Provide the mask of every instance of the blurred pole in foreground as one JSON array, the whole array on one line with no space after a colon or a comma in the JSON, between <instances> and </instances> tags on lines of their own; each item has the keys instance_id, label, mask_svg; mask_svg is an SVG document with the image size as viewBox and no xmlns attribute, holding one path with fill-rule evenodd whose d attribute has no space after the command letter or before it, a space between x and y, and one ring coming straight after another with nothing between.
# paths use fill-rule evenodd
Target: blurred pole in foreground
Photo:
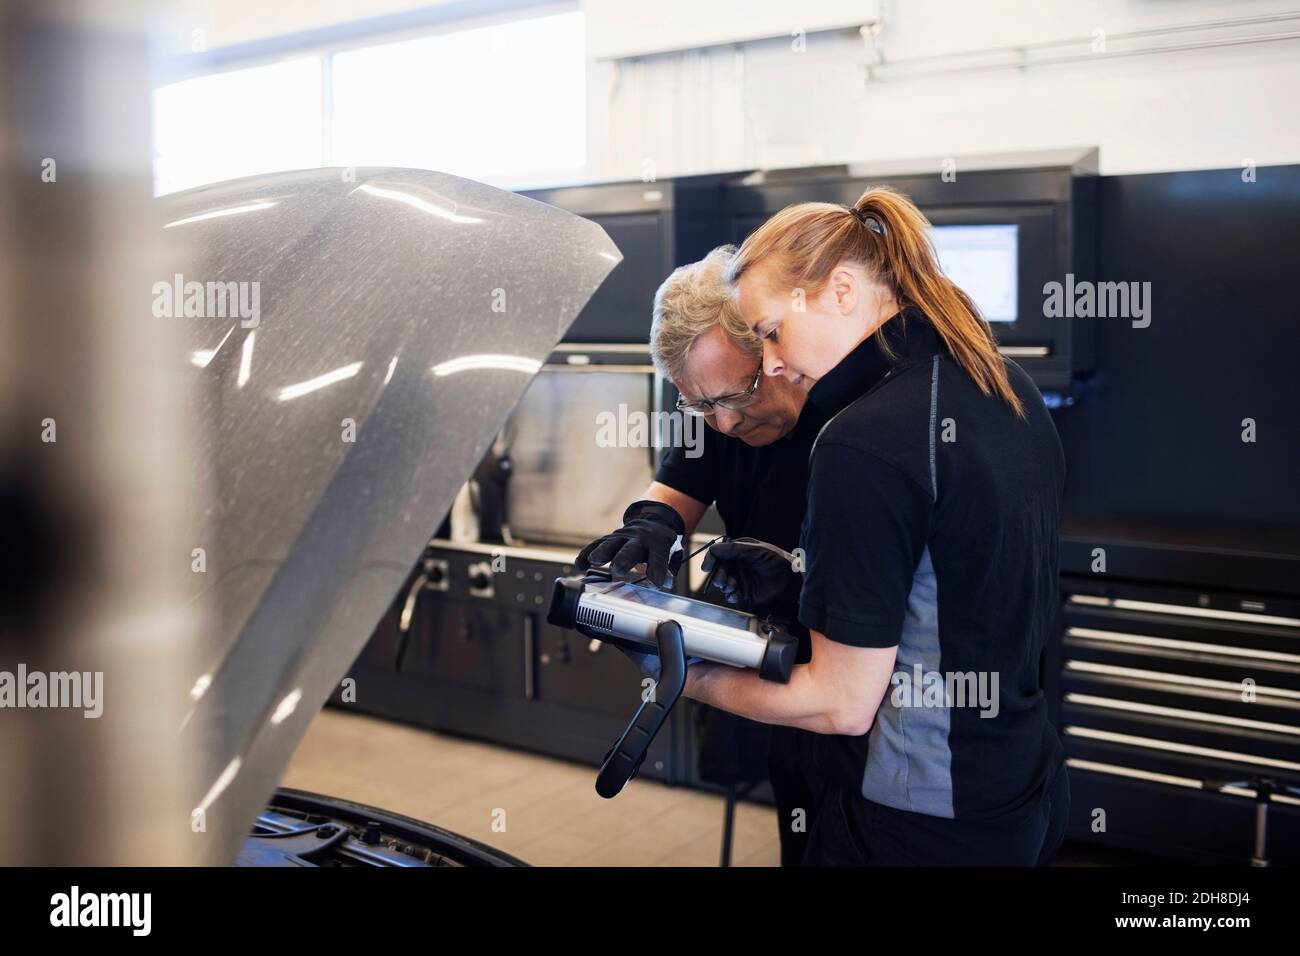
<instances>
[{"instance_id":1,"label":"blurred pole in foreground","mask_svg":"<svg viewBox=\"0 0 1300 956\"><path fill-rule=\"evenodd\" d=\"M152 220L148 17L155 4L82 0L9 0L0 17L0 400L0 864L161 864L210 862L184 803L193 756L179 751L177 735L204 616L181 598L203 506L186 479L192 424L180 383L177 331L151 313L152 284L179 261L162 262L162 232Z\"/></svg>"}]
</instances>

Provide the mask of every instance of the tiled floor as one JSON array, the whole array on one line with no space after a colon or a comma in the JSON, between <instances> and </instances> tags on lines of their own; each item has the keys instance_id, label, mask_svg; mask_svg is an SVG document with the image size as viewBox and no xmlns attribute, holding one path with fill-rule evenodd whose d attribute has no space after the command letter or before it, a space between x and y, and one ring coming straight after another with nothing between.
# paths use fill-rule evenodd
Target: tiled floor
<instances>
[{"instance_id":1,"label":"tiled floor","mask_svg":"<svg viewBox=\"0 0 1300 956\"><path fill-rule=\"evenodd\" d=\"M616 799L604 800L594 792L595 769L327 708L314 720L283 781L286 786L338 796L420 819L490 844L534 865L718 865L724 802L721 797L634 779ZM736 812L733 865L776 866L779 860L776 813L769 807L743 802Z\"/></svg>"},{"instance_id":2,"label":"tiled floor","mask_svg":"<svg viewBox=\"0 0 1300 956\"><path fill-rule=\"evenodd\" d=\"M288 769L283 785L338 796L423 820L481 841L539 866L576 865L605 866L679 865L717 866L720 847L723 804L721 797L634 779L616 799L603 801L594 791L595 768L431 732L330 708L319 713ZM776 813L771 807L745 802L737 809L733 866L777 866L779 861ZM1143 866L1168 862L1138 854L1067 843L1056 859L1056 866Z\"/></svg>"}]
</instances>

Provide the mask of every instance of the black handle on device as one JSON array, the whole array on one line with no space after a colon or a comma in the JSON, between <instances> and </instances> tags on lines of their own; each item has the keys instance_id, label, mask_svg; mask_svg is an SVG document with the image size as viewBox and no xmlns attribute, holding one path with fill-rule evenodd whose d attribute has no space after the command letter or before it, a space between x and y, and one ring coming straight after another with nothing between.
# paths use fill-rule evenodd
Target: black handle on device
<instances>
[{"instance_id":1,"label":"black handle on device","mask_svg":"<svg viewBox=\"0 0 1300 956\"><path fill-rule=\"evenodd\" d=\"M648 699L644 700L602 764L596 780L597 794L606 799L616 796L638 770L650 746L684 689L687 668L682 629L675 620L659 622L655 632L661 668L660 676Z\"/></svg>"}]
</instances>

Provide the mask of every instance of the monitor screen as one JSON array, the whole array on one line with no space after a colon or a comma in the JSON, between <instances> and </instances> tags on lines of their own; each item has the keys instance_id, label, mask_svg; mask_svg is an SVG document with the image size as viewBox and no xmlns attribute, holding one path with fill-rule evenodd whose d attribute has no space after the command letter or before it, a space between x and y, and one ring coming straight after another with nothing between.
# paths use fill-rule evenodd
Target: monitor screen
<instances>
[{"instance_id":1,"label":"monitor screen","mask_svg":"<svg viewBox=\"0 0 1300 956\"><path fill-rule=\"evenodd\" d=\"M949 278L972 297L987 321L994 322L1013 322L1017 320L1018 263L1018 224L981 224L977 225L937 225L932 228L932 239L942 268Z\"/></svg>"}]
</instances>

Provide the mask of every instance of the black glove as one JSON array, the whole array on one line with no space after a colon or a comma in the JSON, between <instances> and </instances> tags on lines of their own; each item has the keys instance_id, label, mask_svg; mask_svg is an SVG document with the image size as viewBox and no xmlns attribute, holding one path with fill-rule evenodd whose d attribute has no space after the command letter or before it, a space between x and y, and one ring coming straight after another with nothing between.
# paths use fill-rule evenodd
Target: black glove
<instances>
[{"instance_id":1,"label":"black glove","mask_svg":"<svg viewBox=\"0 0 1300 956\"><path fill-rule=\"evenodd\" d=\"M713 571L708 587L722 596L727 604L760 616L766 615L785 604L797 604L802 578L794 569L794 556L774 545L753 538L743 537L716 542L709 549L701 566L705 572Z\"/></svg>"},{"instance_id":2,"label":"black glove","mask_svg":"<svg viewBox=\"0 0 1300 956\"><path fill-rule=\"evenodd\" d=\"M619 529L588 544L579 554L575 562L578 570L583 571L609 563L612 576L616 579L627 580L634 578L633 568L643 563L646 567L645 577L657 588L671 586L672 575L679 569L683 554L681 541L685 531L683 519L669 506L658 501L642 500L629 505L623 516L624 525Z\"/></svg>"}]
</instances>

